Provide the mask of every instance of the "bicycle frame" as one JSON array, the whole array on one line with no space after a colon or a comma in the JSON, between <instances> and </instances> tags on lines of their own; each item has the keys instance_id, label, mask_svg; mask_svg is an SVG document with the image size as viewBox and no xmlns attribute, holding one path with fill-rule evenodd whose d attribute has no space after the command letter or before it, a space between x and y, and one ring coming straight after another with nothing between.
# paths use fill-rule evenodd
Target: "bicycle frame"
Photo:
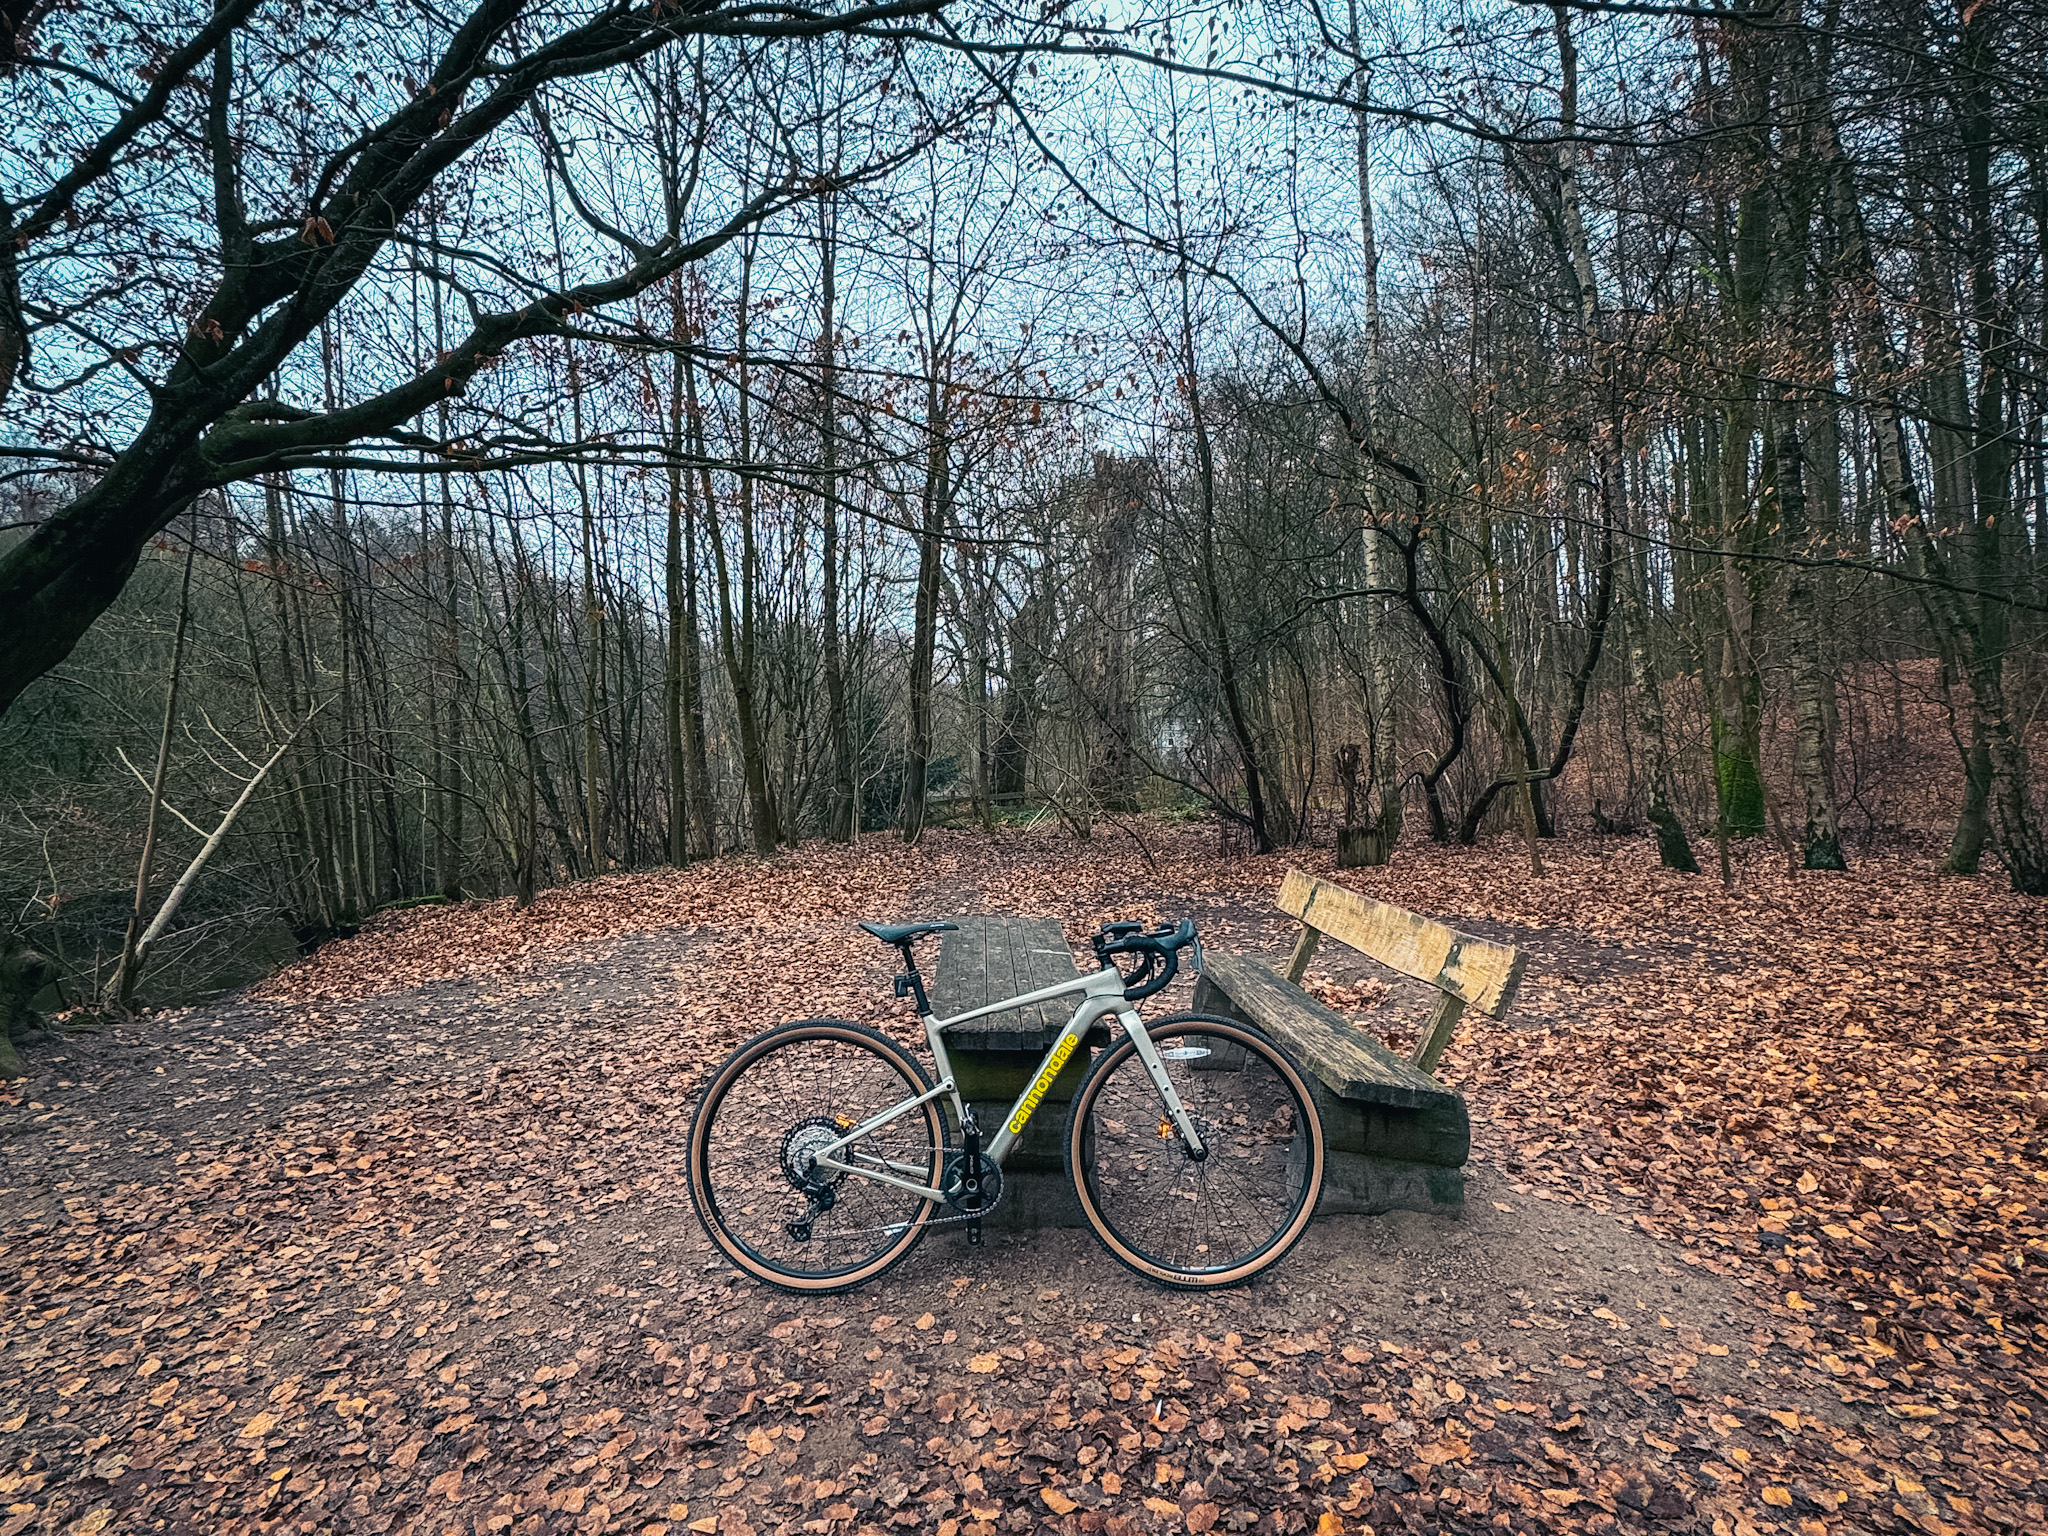
<instances>
[{"instance_id":1,"label":"bicycle frame","mask_svg":"<svg viewBox=\"0 0 2048 1536\"><path fill-rule=\"evenodd\" d=\"M1098 971L943 1019L929 1013L921 1016L940 1079L933 1088L876 1115L819 1152L815 1167L860 1176L946 1204L945 1192L917 1180L921 1168L871 1156L862 1161L841 1161L841 1154L875 1131L939 1098L950 1097L957 1122L964 1124L968 1111L957 1088L944 1038L948 1030L985 1017L1081 993L1081 1001L996 1132L984 1143L984 1152L1000 1168L1070 1057L1096 1023L1114 1014L1160 1095L1164 1110L1192 1157L1205 1155L1205 1146L1165 1071L1164 1064L1137 1011L1123 996L1126 980L1112 965Z\"/></svg>"}]
</instances>

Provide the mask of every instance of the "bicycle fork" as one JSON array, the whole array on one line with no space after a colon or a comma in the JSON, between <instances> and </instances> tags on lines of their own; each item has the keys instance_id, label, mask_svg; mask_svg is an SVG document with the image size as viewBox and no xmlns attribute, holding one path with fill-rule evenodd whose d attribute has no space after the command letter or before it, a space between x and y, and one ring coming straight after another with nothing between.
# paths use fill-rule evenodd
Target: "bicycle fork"
<instances>
[{"instance_id":1,"label":"bicycle fork","mask_svg":"<svg viewBox=\"0 0 2048 1536\"><path fill-rule=\"evenodd\" d=\"M1162 1138L1169 1124L1179 1136L1184 1149L1192 1160L1199 1162L1206 1159L1209 1150L1199 1133L1166 1071L1163 1059L1135 1010L1121 1010L1117 1016L1160 1097L1165 1113L1161 1128Z\"/></svg>"}]
</instances>

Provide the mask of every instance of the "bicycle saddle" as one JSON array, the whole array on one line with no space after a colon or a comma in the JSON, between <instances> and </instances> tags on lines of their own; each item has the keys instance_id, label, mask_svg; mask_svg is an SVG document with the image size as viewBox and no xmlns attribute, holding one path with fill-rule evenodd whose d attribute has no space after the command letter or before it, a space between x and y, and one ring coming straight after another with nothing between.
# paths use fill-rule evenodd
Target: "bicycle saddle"
<instances>
[{"instance_id":1,"label":"bicycle saddle","mask_svg":"<svg viewBox=\"0 0 2048 1536\"><path fill-rule=\"evenodd\" d=\"M956 924L939 922L890 925L880 925L862 922L858 926L886 944L901 945L932 933L958 930Z\"/></svg>"}]
</instances>

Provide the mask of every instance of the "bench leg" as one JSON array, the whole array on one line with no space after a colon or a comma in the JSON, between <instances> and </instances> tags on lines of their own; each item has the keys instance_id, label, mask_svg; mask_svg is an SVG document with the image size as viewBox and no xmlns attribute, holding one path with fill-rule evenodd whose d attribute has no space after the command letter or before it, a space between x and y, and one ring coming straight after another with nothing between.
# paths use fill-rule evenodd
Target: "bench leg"
<instances>
[{"instance_id":1,"label":"bench leg","mask_svg":"<svg viewBox=\"0 0 2048 1536\"><path fill-rule=\"evenodd\" d=\"M1316 952L1322 933L1312 925L1304 924L1285 969L1284 976L1288 982L1298 984Z\"/></svg>"},{"instance_id":2,"label":"bench leg","mask_svg":"<svg viewBox=\"0 0 2048 1536\"><path fill-rule=\"evenodd\" d=\"M1440 1058L1450 1041L1465 1005L1462 999L1450 994L1444 994L1412 1058L1413 1064L1424 1073L1433 1073Z\"/></svg>"},{"instance_id":3,"label":"bench leg","mask_svg":"<svg viewBox=\"0 0 2048 1536\"><path fill-rule=\"evenodd\" d=\"M1327 1159L1325 1180L1318 1204L1318 1215L1374 1215L1396 1210L1416 1211L1443 1216L1462 1216L1465 1203L1464 1169L1334 1152Z\"/></svg>"}]
</instances>

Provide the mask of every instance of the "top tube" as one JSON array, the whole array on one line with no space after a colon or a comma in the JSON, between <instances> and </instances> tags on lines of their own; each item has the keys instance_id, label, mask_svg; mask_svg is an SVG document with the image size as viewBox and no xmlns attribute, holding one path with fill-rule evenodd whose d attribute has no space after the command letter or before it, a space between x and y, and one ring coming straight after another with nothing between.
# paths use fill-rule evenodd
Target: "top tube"
<instances>
[{"instance_id":1,"label":"top tube","mask_svg":"<svg viewBox=\"0 0 2048 1536\"><path fill-rule=\"evenodd\" d=\"M941 1032L976 1019L1048 1001L1074 993L1108 994L1112 992L1121 1000L1124 985L1122 977L1112 966L1094 973L1077 975L1071 979L942 1019L934 1015L926 1015Z\"/></svg>"}]
</instances>

